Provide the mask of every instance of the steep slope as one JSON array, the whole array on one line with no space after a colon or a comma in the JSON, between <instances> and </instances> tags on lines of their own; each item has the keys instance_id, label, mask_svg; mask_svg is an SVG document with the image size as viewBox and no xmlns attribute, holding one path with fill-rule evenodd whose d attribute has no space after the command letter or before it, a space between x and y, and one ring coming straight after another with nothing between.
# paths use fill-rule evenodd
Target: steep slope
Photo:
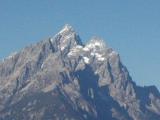
<instances>
[{"instance_id":1,"label":"steep slope","mask_svg":"<svg viewBox=\"0 0 160 120\"><path fill-rule=\"evenodd\" d=\"M107 120L105 119L114 120L160 120L160 94L155 86L143 87L137 86L132 80L126 68L122 63L120 59L119 54L109 47L99 38L94 38L85 45L81 42L79 35L75 32L71 26L65 25L63 29L57 34L55 36L25 48L21 51L6 59L0 63L0 120L10 120L14 119L19 120L36 120L34 119L43 120L72 120Z\"/></svg>"}]
</instances>

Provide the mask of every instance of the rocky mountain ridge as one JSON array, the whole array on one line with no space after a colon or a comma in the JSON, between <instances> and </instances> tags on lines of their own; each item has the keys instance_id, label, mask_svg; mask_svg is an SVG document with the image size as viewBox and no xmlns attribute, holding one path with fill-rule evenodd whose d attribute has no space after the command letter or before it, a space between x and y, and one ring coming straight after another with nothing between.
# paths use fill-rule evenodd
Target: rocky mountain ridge
<instances>
[{"instance_id":1,"label":"rocky mountain ridge","mask_svg":"<svg viewBox=\"0 0 160 120\"><path fill-rule=\"evenodd\" d=\"M130 76L126 68L121 62L119 54L111 48L106 45L104 41L98 38L94 38L84 46L79 36L70 25L65 25L62 30L53 37L33 45L27 47L12 56L9 57L0 63L0 120L37 120L107 120L105 119L114 120L160 120L160 94L155 86L143 87L137 86Z\"/></svg>"}]
</instances>

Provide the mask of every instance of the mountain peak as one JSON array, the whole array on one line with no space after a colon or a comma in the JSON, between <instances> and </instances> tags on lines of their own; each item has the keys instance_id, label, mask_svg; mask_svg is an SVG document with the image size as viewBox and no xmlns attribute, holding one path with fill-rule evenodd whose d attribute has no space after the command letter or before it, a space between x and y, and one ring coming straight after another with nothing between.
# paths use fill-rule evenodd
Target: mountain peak
<instances>
[{"instance_id":1,"label":"mountain peak","mask_svg":"<svg viewBox=\"0 0 160 120\"><path fill-rule=\"evenodd\" d=\"M102 39L98 37L94 37L86 44L86 48L96 50L103 50L107 48L106 44L103 39Z\"/></svg>"},{"instance_id":2,"label":"mountain peak","mask_svg":"<svg viewBox=\"0 0 160 120\"><path fill-rule=\"evenodd\" d=\"M70 32L75 32L72 26L68 24L65 24L61 31L60 30L59 34L62 34Z\"/></svg>"},{"instance_id":3,"label":"mountain peak","mask_svg":"<svg viewBox=\"0 0 160 120\"><path fill-rule=\"evenodd\" d=\"M72 48L73 47L77 45L82 45L82 43L79 37L79 36L75 31L71 25L67 24L63 25L65 26L60 30L60 33L59 31L57 35L52 38L51 37L51 42L53 43L55 42L57 47L62 51L66 51L65 52Z\"/></svg>"},{"instance_id":4,"label":"mountain peak","mask_svg":"<svg viewBox=\"0 0 160 120\"><path fill-rule=\"evenodd\" d=\"M102 38L98 37L93 37L90 41L90 43L95 44L95 45L100 47L104 46L105 48L106 44Z\"/></svg>"}]
</instances>

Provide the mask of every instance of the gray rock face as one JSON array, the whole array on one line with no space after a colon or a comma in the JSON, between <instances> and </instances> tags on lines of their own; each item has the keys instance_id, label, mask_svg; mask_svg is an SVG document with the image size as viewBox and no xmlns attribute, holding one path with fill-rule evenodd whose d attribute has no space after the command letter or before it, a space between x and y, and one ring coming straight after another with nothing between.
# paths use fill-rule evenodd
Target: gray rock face
<instances>
[{"instance_id":1,"label":"gray rock face","mask_svg":"<svg viewBox=\"0 0 160 120\"><path fill-rule=\"evenodd\" d=\"M120 59L119 54L109 47L99 38L93 38L90 42L85 45L82 43L78 35L71 26L65 25L63 29L57 34L55 36L25 48L19 52L7 58L0 63L0 120L160 120L160 94L155 86L143 87L137 86L132 80L126 68L122 63Z\"/></svg>"}]
</instances>

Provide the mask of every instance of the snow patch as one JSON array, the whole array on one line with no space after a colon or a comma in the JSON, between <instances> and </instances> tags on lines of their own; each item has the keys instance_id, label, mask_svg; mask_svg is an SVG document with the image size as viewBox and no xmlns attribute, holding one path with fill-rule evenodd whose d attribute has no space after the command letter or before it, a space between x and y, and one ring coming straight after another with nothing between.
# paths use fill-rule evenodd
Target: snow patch
<instances>
[{"instance_id":1,"label":"snow patch","mask_svg":"<svg viewBox=\"0 0 160 120\"><path fill-rule=\"evenodd\" d=\"M89 48L85 47L82 49L87 52L87 51L91 50Z\"/></svg>"},{"instance_id":2,"label":"snow patch","mask_svg":"<svg viewBox=\"0 0 160 120\"><path fill-rule=\"evenodd\" d=\"M59 33L62 34L66 32L71 30L72 32L73 30L73 29L70 25L66 24L64 27Z\"/></svg>"},{"instance_id":3,"label":"snow patch","mask_svg":"<svg viewBox=\"0 0 160 120\"><path fill-rule=\"evenodd\" d=\"M50 40L53 44L54 39L52 38Z\"/></svg>"},{"instance_id":4,"label":"snow patch","mask_svg":"<svg viewBox=\"0 0 160 120\"><path fill-rule=\"evenodd\" d=\"M17 53L18 52L15 52L13 53L6 58L6 59L10 59L14 57Z\"/></svg>"},{"instance_id":5,"label":"snow patch","mask_svg":"<svg viewBox=\"0 0 160 120\"><path fill-rule=\"evenodd\" d=\"M98 53L95 53L95 56L98 58L102 57L102 55Z\"/></svg>"},{"instance_id":6,"label":"snow patch","mask_svg":"<svg viewBox=\"0 0 160 120\"><path fill-rule=\"evenodd\" d=\"M89 60L90 61L88 57L83 57L85 63L88 64L89 64Z\"/></svg>"},{"instance_id":7,"label":"snow patch","mask_svg":"<svg viewBox=\"0 0 160 120\"><path fill-rule=\"evenodd\" d=\"M42 70L44 67L44 63L42 63L41 68Z\"/></svg>"},{"instance_id":8,"label":"snow patch","mask_svg":"<svg viewBox=\"0 0 160 120\"><path fill-rule=\"evenodd\" d=\"M91 56L95 56L96 57L98 61L104 61L105 59L106 58L102 56L104 55L97 53L91 52Z\"/></svg>"},{"instance_id":9,"label":"snow patch","mask_svg":"<svg viewBox=\"0 0 160 120\"><path fill-rule=\"evenodd\" d=\"M80 45L77 45L76 47L77 49L81 49L84 48Z\"/></svg>"},{"instance_id":10,"label":"snow patch","mask_svg":"<svg viewBox=\"0 0 160 120\"><path fill-rule=\"evenodd\" d=\"M98 58L97 59L97 60L102 61L106 60L105 59L104 57L100 57Z\"/></svg>"},{"instance_id":11,"label":"snow patch","mask_svg":"<svg viewBox=\"0 0 160 120\"><path fill-rule=\"evenodd\" d=\"M68 56L72 56L77 54L81 49L82 51L83 46L79 45L76 46L70 50L70 53L69 51Z\"/></svg>"},{"instance_id":12,"label":"snow patch","mask_svg":"<svg viewBox=\"0 0 160 120\"><path fill-rule=\"evenodd\" d=\"M101 46L103 45L99 42L95 42L94 45L97 46Z\"/></svg>"},{"instance_id":13,"label":"snow patch","mask_svg":"<svg viewBox=\"0 0 160 120\"><path fill-rule=\"evenodd\" d=\"M66 46L61 46L60 50L61 49L62 52L64 50Z\"/></svg>"},{"instance_id":14,"label":"snow patch","mask_svg":"<svg viewBox=\"0 0 160 120\"><path fill-rule=\"evenodd\" d=\"M95 53L91 52L91 56L95 56Z\"/></svg>"},{"instance_id":15,"label":"snow patch","mask_svg":"<svg viewBox=\"0 0 160 120\"><path fill-rule=\"evenodd\" d=\"M108 55L111 56L118 55L118 53L114 51L113 51Z\"/></svg>"},{"instance_id":16,"label":"snow patch","mask_svg":"<svg viewBox=\"0 0 160 120\"><path fill-rule=\"evenodd\" d=\"M97 47L102 47L103 45L103 44L97 41L96 42L90 43L87 45L85 46L90 49Z\"/></svg>"}]
</instances>

